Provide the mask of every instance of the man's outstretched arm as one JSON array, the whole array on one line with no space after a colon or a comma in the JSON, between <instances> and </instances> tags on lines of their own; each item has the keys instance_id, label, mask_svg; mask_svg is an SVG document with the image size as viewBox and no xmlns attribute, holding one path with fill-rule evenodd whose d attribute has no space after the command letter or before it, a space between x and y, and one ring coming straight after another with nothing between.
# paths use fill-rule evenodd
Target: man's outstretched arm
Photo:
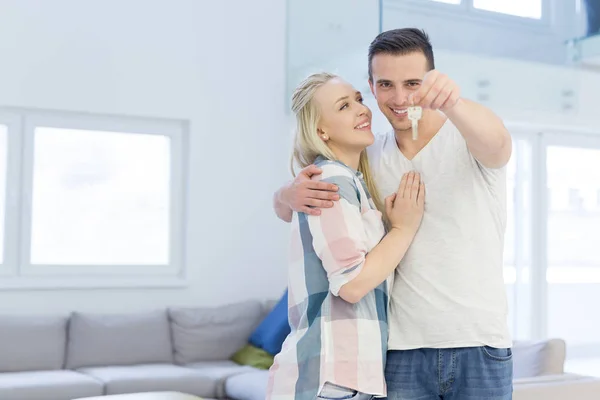
<instances>
[{"instance_id":1,"label":"man's outstretched arm","mask_svg":"<svg viewBox=\"0 0 600 400\"><path fill-rule=\"evenodd\" d=\"M500 168L507 164L512 152L512 141L508 131L499 117L488 108L478 103L460 98L460 87L446 75L436 70L432 70L427 73L418 91L412 97L412 101L416 104L428 109L441 110L449 118L463 136L472 155L484 166L490 168Z\"/></svg>"},{"instance_id":2,"label":"man's outstretched arm","mask_svg":"<svg viewBox=\"0 0 600 400\"><path fill-rule=\"evenodd\" d=\"M320 215L320 208L328 208L333 207L333 201L339 200L339 195L336 193L338 189L335 185L325 182L311 180L312 175L317 175L321 173L321 169L313 165L311 165L301 170L293 181L285 185L275 192L273 199L273 205L276 215L284 221L291 222L294 211L299 212L303 212L309 215Z\"/></svg>"},{"instance_id":3,"label":"man's outstretched arm","mask_svg":"<svg viewBox=\"0 0 600 400\"><path fill-rule=\"evenodd\" d=\"M512 141L508 131L499 117L486 107L480 104L462 99L451 109L445 112L448 117L457 128L463 136L472 155L484 166L490 168L499 168L505 166L510 159L512 151Z\"/></svg>"}]
</instances>

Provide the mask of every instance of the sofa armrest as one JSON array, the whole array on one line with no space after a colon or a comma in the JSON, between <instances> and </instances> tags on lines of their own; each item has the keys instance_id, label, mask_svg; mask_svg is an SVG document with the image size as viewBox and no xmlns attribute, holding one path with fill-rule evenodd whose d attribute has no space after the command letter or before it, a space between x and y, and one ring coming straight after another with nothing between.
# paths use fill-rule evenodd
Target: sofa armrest
<instances>
[{"instance_id":1,"label":"sofa armrest","mask_svg":"<svg viewBox=\"0 0 600 400\"><path fill-rule=\"evenodd\" d=\"M564 340L560 339L550 339L539 341L515 341L513 345L514 375L515 379L540 376L545 375L559 375L564 373L564 366L566 354L566 344Z\"/></svg>"},{"instance_id":2,"label":"sofa armrest","mask_svg":"<svg viewBox=\"0 0 600 400\"><path fill-rule=\"evenodd\" d=\"M550 375L537 377L518 379L514 380L514 385L513 400L555 400L578 399L584 400L600 399L600 378L571 374L561 374L559 375Z\"/></svg>"}]
</instances>

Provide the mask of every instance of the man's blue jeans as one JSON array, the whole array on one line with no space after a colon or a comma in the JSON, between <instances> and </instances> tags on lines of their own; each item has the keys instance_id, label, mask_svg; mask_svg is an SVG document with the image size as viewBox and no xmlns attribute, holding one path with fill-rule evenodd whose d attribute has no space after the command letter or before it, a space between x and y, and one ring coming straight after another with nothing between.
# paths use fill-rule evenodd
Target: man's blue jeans
<instances>
[{"instance_id":1,"label":"man's blue jeans","mask_svg":"<svg viewBox=\"0 0 600 400\"><path fill-rule=\"evenodd\" d=\"M511 349L500 349L485 346L481 347L446 349L424 349L393 351L387 353L386 376L389 400L512 400L513 383L513 365Z\"/></svg>"}]
</instances>

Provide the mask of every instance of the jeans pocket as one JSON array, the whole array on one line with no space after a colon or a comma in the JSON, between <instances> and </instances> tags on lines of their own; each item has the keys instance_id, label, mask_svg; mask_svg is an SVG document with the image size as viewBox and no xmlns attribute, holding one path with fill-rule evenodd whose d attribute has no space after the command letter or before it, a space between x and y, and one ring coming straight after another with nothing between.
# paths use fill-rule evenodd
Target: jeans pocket
<instances>
[{"instance_id":1,"label":"jeans pocket","mask_svg":"<svg viewBox=\"0 0 600 400\"><path fill-rule=\"evenodd\" d=\"M512 359L512 348L496 348L489 346L482 346L481 349L485 356L492 360L504 362L511 361Z\"/></svg>"},{"instance_id":2,"label":"jeans pocket","mask_svg":"<svg viewBox=\"0 0 600 400\"><path fill-rule=\"evenodd\" d=\"M357 396L358 392L354 390L337 385L327 382L326 382L323 388L319 394L318 393L317 399L332 400L347 400L352 399Z\"/></svg>"}]
</instances>

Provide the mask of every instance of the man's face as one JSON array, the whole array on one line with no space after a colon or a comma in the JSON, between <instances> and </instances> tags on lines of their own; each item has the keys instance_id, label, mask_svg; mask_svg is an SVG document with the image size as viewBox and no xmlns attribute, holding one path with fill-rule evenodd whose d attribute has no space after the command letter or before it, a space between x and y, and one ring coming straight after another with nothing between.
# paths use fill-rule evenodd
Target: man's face
<instances>
[{"instance_id":1,"label":"man's face","mask_svg":"<svg viewBox=\"0 0 600 400\"><path fill-rule=\"evenodd\" d=\"M409 95L414 93L420 88L423 78L429 70L427 60L422 52L414 52L403 55L379 54L373 57L371 66L372 72L371 90L377 101L379 107L390 123L395 131L405 131L411 129L411 123L407 117L407 107L411 105Z\"/></svg>"}]
</instances>

